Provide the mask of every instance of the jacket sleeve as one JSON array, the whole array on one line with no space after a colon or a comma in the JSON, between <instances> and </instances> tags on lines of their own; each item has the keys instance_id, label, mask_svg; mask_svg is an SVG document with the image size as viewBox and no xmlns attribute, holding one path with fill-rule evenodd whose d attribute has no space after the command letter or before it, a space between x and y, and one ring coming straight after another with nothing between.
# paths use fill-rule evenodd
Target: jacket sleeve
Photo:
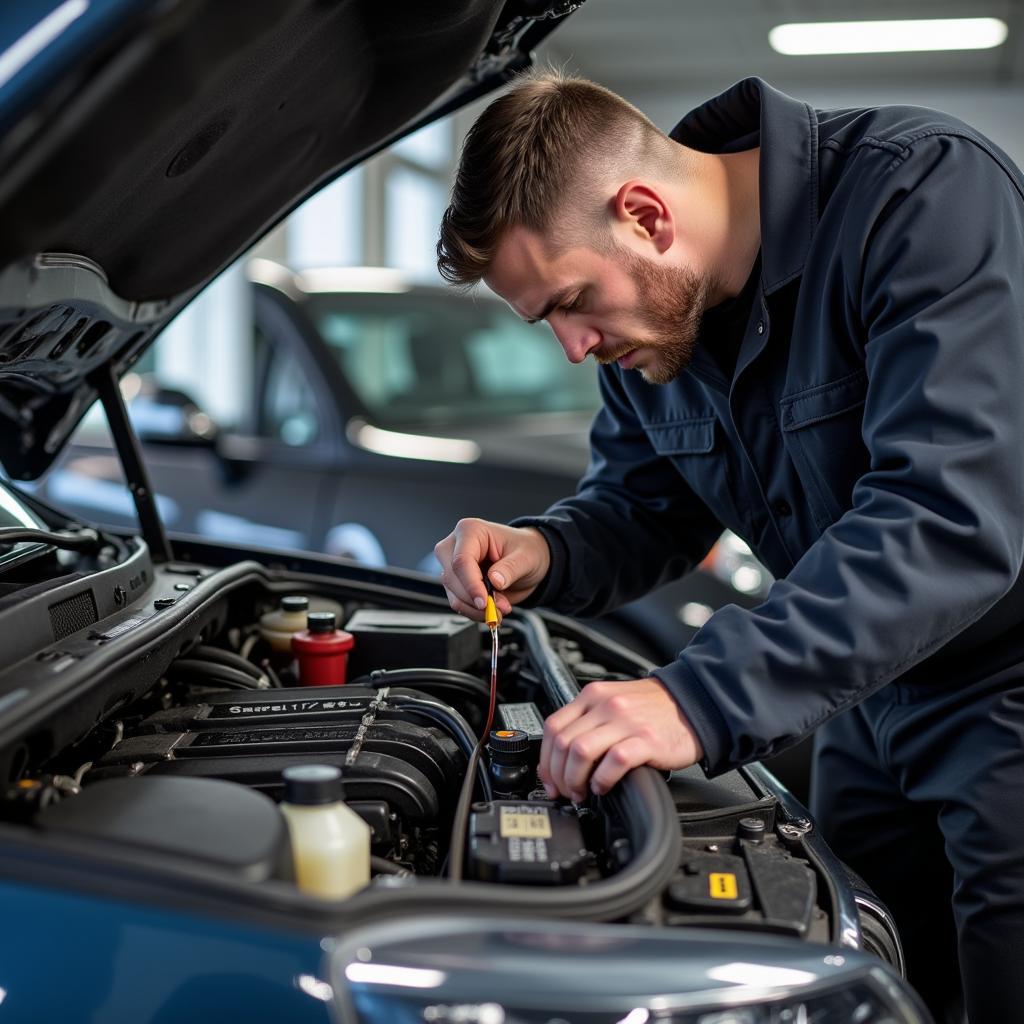
<instances>
[{"instance_id":1,"label":"jacket sleeve","mask_svg":"<svg viewBox=\"0 0 1024 1024\"><path fill-rule=\"evenodd\" d=\"M852 507L811 546L786 578L775 583L764 603L749 611L730 605L716 612L674 663L655 671L689 717L705 749L705 768L712 774L778 751L898 676L977 622L1003 599L1020 607L1024 530L1024 217L1020 183L989 154L967 139L945 134L918 141L915 157L889 164L873 198L881 214L849 228L847 288L860 310L868 388L861 431L871 465L853 489Z\"/></svg>"},{"instance_id":2,"label":"jacket sleeve","mask_svg":"<svg viewBox=\"0 0 1024 1024\"><path fill-rule=\"evenodd\" d=\"M601 367L599 377L603 405L590 428L591 462L573 497L557 502L541 516L515 519L511 525L537 527L547 539L552 558L550 571L528 604L545 605L570 614L594 616L640 596L656 586L687 573L704 558L724 528L688 486L667 457L657 454L644 431L613 367Z\"/></svg>"}]
</instances>

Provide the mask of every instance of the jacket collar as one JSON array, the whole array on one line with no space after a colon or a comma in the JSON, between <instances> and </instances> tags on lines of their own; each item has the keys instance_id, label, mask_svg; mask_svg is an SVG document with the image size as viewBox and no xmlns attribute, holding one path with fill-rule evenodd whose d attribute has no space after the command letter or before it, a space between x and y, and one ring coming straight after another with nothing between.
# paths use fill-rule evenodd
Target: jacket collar
<instances>
[{"instance_id":1,"label":"jacket collar","mask_svg":"<svg viewBox=\"0 0 1024 1024\"><path fill-rule=\"evenodd\" d=\"M810 106L779 91L757 77L744 79L687 114L669 134L673 139L696 150L711 153L734 153L761 145L759 175L763 291L766 296L802 273L818 217L817 200L818 166L818 130L816 114Z\"/></svg>"}]
</instances>

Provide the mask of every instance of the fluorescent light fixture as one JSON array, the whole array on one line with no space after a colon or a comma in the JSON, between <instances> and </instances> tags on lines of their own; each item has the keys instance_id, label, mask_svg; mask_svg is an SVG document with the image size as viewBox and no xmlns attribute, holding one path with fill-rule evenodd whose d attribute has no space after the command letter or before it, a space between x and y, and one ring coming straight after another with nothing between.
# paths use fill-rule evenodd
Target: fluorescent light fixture
<instances>
[{"instance_id":1,"label":"fluorescent light fixture","mask_svg":"<svg viewBox=\"0 0 1024 1024\"><path fill-rule=\"evenodd\" d=\"M961 18L809 23L788 23L773 27L768 35L770 45L776 52L786 55L816 55L851 53L908 52L951 50L986 49L1001 45L1007 39L1008 29L1004 21L994 18Z\"/></svg>"},{"instance_id":2,"label":"fluorescent light fixture","mask_svg":"<svg viewBox=\"0 0 1024 1024\"><path fill-rule=\"evenodd\" d=\"M363 449L387 456L440 462L469 464L474 462L481 456L480 446L471 440L447 438L397 432L378 428L357 419L350 422L347 431L350 440Z\"/></svg>"}]
</instances>

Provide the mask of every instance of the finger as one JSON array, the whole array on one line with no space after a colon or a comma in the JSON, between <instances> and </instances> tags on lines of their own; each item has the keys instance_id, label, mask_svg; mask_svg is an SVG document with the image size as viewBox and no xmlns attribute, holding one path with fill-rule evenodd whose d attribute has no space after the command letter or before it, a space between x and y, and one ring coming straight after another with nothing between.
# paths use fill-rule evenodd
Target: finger
<instances>
[{"instance_id":1,"label":"finger","mask_svg":"<svg viewBox=\"0 0 1024 1024\"><path fill-rule=\"evenodd\" d=\"M482 524L464 520L459 522L455 532L456 537L451 559L452 574L447 583L461 600L482 611L486 603L487 592L485 587L480 563L486 558L489 544L487 529Z\"/></svg>"},{"instance_id":2,"label":"finger","mask_svg":"<svg viewBox=\"0 0 1024 1024\"><path fill-rule=\"evenodd\" d=\"M476 621L483 621L484 613L475 608L473 605L468 604L457 597L452 591L445 587L445 592L448 598L450 607L456 612Z\"/></svg>"},{"instance_id":3,"label":"finger","mask_svg":"<svg viewBox=\"0 0 1024 1024\"><path fill-rule=\"evenodd\" d=\"M572 701L548 717L545 722L538 767L539 774L546 787L552 783L550 765L553 746L560 731L566 728L585 712L587 705L584 701L585 694L581 694ZM555 795L549 788L549 795Z\"/></svg>"},{"instance_id":4,"label":"finger","mask_svg":"<svg viewBox=\"0 0 1024 1024\"><path fill-rule=\"evenodd\" d=\"M626 738L626 733L621 723L609 722L595 728L591 728L576 735L570 743L568 754L562 773L561 785L575 803L579 803L585 800L588 782L596 766L613 746Z\"/></svg>"},{"instance_id":5,"label":"finger","mask_svg":"<svg viewBox=\"0 0 1024 1024\"><path fill-rule=\"evenodd\" d=\"M452 570L451 561L455 546L456 534L454 531L436 544L434 548L435 555L441 567L440 578L451 603L453 597L464 603L472 603L469 595L464 589L461 582Z\"/></svg>"},{"instance_id":6,"label":"finger","mask_svg":"<svg viewBox=\"0 0 1024 1024\"><path fill-rule=\"evenodd\" d=\"M649 752L648 744L640 737L632 736L621 740L610 747L599 762L591 777L590 786L593 792L599 795L606 793L630 770L648 762Z\"/></svg>"},{"instance_id":7,"label":"finger","mask_svg":"<svg viewBox=\"0 0 1024 1024\"><path fill-rule=\"evenodd\" d=\"M491 551L491 559L492 563L488 570L488 578L493 587L497 590L508 590L513 588L517 581L535 571L535 566L531 564L530 554L528 550L520 544L505 552L497 550Z\"/></svg>"},{"instance_id":8,"label":"finger","mask_svg":"<svg viewBox=\"0 0 1024 1024\"><path fill-rule=\"evenodd\" d=\"M593 731L603 723L591 708L585 708L584 712L568 723L563 723L552 731L548 764L548 777L546 781L564 796L573 796L573 792L565 779L565 768L573 746L583 734Z\"/></svg>"}]
</instances>

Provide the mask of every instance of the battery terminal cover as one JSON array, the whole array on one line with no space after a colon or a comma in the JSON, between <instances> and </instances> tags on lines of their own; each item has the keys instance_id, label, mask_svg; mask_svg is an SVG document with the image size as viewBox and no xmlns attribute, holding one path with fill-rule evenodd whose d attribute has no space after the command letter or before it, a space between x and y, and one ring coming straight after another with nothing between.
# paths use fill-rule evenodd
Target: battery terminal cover
<instances>
[{"instance_id":1,"label":"battery terminal cover","mask_svg":"<svg viewBox=\"0 0 1024 1024\"><path fill-rule=\"evenodd\" d=\"M542 885L562 885L576 883L583 874L590 858L577 816L572 807L544 801L493 801L474 805L468 836L467 875L482 881L515 884Z\"/></svg>"}]
</instances>

